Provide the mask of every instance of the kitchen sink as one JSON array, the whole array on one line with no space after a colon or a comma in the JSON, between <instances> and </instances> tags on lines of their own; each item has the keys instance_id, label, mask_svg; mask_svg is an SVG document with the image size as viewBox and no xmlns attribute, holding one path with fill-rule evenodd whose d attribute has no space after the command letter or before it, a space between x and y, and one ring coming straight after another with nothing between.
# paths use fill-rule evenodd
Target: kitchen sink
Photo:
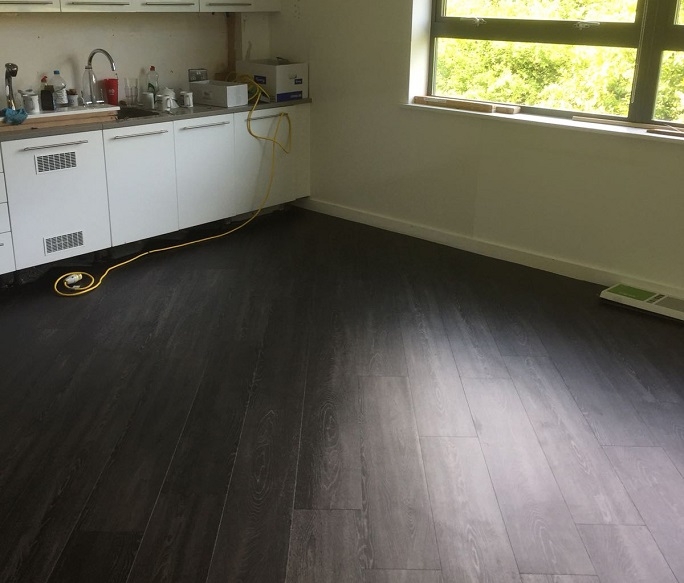
<instances>
[{"instance_id":1,"label":"kitchen sink","mask_svg":"<svg viewBox=\"0 0 684 583\"><path fill-rule=\"evenodd\" d=\"M138 107L122 106L117 113L117 119L121 120L126 119L157 116L161 113L153 110L143 109Z\"/></svg>"}]
</instances>

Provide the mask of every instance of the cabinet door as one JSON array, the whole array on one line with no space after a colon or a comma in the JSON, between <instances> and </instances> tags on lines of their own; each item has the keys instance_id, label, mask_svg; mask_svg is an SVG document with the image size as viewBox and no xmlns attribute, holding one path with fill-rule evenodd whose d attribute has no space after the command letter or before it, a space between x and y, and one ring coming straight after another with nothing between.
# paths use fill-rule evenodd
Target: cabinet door
<instances>
[{"instance_id":1,"label":"cabinet door","mask_svg":"<svg viewBox=\"0 0 684 583\"><path fill-rule=\"evenodd\" d=\"M13 243L17 270L105 248L111 246L104 157L101 131L92 131L55 136L8 141L1 144L3 157Z\"/></svg>"},{"instance_id":2,"label":"cabinet door","mask_svg":"<svg viewBox=\"0 0 684 583\"><path fill-rule=\"evenodd\" d=\"M173 126L171 122L103 130L111 228L113 245L118 245L178 230L178 219L175 172Z\"/></svg>"},{"instance_id":3,"label":"cabinet door","mask_svg":"<svg viewBox=\"0 0 684 583\"><path fill-rule=\"evenodd\" d=\"M131 12L135 10L134 4L134 0L61 0L61 12Z\"/></svg>"},{"instance_id":4,"label":"cabinet door","mask_svg":"<svg viewBox=\"0 0 684 583\"><path fill-rule=\"evenodd\" d=\"M0 12L12 12L16 13L23 12L60 12L60 0L0 0Z\"/></svg>"},{"instance_id":5,"label":"cabinet door","mask_svg":"<svg viewBox=\"0 0 684 583\"><path fill-rule=\"evenodd\" d=\"M9 273L15 271L15 264L11 234L9 231L5 233L0 233L0 274Z\"/></svg>"},{"instance_id":6,"label":"cabinet door","mask_svg":"<svg viewBox=\"0 0 684 583\"><path fill-rule=\"evenodd\" d=\"M229 217L235 215L234 184L234 135L233 114L186 120L174 122L179 222L180 228L185 228Z\"/></svg>"},{"instance_id":7,"label":"cabinet door","mask_svg":"<svg viewBox=\"0 0 684 583\"><path fill-rule=\"evenodd\" d=\"M282 149L276 146L273 183L265 206L272 206L294 200L309 195L310 169L309 133L310 129L309 114L309 104L256 111L252 117L251 128L253 134L273 138L278 127L277 141L286 146L288 140L288 131L291 131L290 153L286 154ZM235 114L236 136L236 168L240 170L236 176L236 210L238 214L254 210L260 206L267 193L272 164L273 152L272 143L253 137L248 130L248 112Z\"/></svg>"},{"instance_id":8,"label":"cabinet door","mask_svg":"<svg viewBox=\"0 0 684 583\"><path fill-rule=\"evenodd\" d=\"M200 12L269 12L281 10L281 0L200 0Z\"/></svg>"},{"instance_id":9,"label":"cabinet door","mask_svg":"<svg viewBox=\"0 0 684 583\"><path fill-rule=\"evenodd\" d=\"M134 4L134 11L139 12L199 12L199 0L133 0Z\"/></svg>"}]
</instances>

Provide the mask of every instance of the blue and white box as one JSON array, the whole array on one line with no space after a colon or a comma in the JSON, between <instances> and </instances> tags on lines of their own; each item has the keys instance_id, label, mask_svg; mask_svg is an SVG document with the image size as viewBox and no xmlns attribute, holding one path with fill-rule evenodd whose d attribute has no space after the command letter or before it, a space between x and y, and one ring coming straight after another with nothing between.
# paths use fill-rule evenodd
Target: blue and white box
<instances>
[{"instance_id":1,"label":"blue and white box","mask_svg":"<svg viewBox=\"0 0 684 583\"><path fill-rule=\"evenodd\" d=\"M269 97L271 102L284 102L309 98L308 79L308 63L292 63L278 59L260 59L262 60L240 61L236 63L237 76L246 75L250 77L265 90Z\"/></svg>"}]
</instances>

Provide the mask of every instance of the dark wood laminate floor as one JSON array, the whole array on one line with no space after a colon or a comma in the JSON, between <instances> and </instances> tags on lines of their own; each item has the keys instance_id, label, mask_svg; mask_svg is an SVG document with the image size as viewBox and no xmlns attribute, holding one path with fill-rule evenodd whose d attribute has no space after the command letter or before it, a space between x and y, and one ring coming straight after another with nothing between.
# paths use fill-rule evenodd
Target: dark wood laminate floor
<instances>
[{"instance_id":1,"label":"dark wood laminate floor","mask_svg":"<svg viewBox=\"0 0 684 583\"><path fill-rule=\"evenodd\" d=\"M98 292L74 300L53 296L50 277L0 294L0 583L73 583L286 583L684 583L684 325L599 302L599 287L301 210L268 215L227 239L146 258L112 274Z\"/></svg>"}]
</instances>

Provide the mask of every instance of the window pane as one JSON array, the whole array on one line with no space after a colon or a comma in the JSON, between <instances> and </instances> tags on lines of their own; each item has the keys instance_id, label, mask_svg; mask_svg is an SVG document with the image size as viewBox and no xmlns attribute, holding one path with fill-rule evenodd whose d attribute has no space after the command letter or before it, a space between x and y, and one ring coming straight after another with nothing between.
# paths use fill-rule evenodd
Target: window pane
<instances>
[{"instance_id":1,"label":"window pane","mask_svg":"<svg viewBox=\"0 0 684 583\"><path fill-rule=\"evenodd\" d=\"M445 16L454 17L482 17L519 19L556 20L586 20L616 22L634 22L636 12L637 0L444 0Z\"/></svg>"},{"instance_id":2,"label":"window pane","mask_svg":"<svg viewBox=\"0 0 684 583\"><path fill-rule=\"evenodd\" d=\"M680 0L677 12L676 24L684 24L684 1Z\"/></svg>"},{"instance_id":3,"label":"window pane","mask_svg":"<svg viewBox=\"0 0 684 583\"><path fill-rule=\"evenodd\" d=\"M439 38L436 42L434 95L510 103L571 111L627 116L629 107L635 66L636 50L621 48L542 44Z\"/></svg>"},{"instance_id":4,"label":"window pane","mask_svg":"<svg viewBox=\"0 0 684 583\"><path fill-rule=\"evenodd\" d=\"M665 121L671 121L684 123L684 52L665 51L663 55L656 104L654 119Z\"/></svg>"}]
</instances>

